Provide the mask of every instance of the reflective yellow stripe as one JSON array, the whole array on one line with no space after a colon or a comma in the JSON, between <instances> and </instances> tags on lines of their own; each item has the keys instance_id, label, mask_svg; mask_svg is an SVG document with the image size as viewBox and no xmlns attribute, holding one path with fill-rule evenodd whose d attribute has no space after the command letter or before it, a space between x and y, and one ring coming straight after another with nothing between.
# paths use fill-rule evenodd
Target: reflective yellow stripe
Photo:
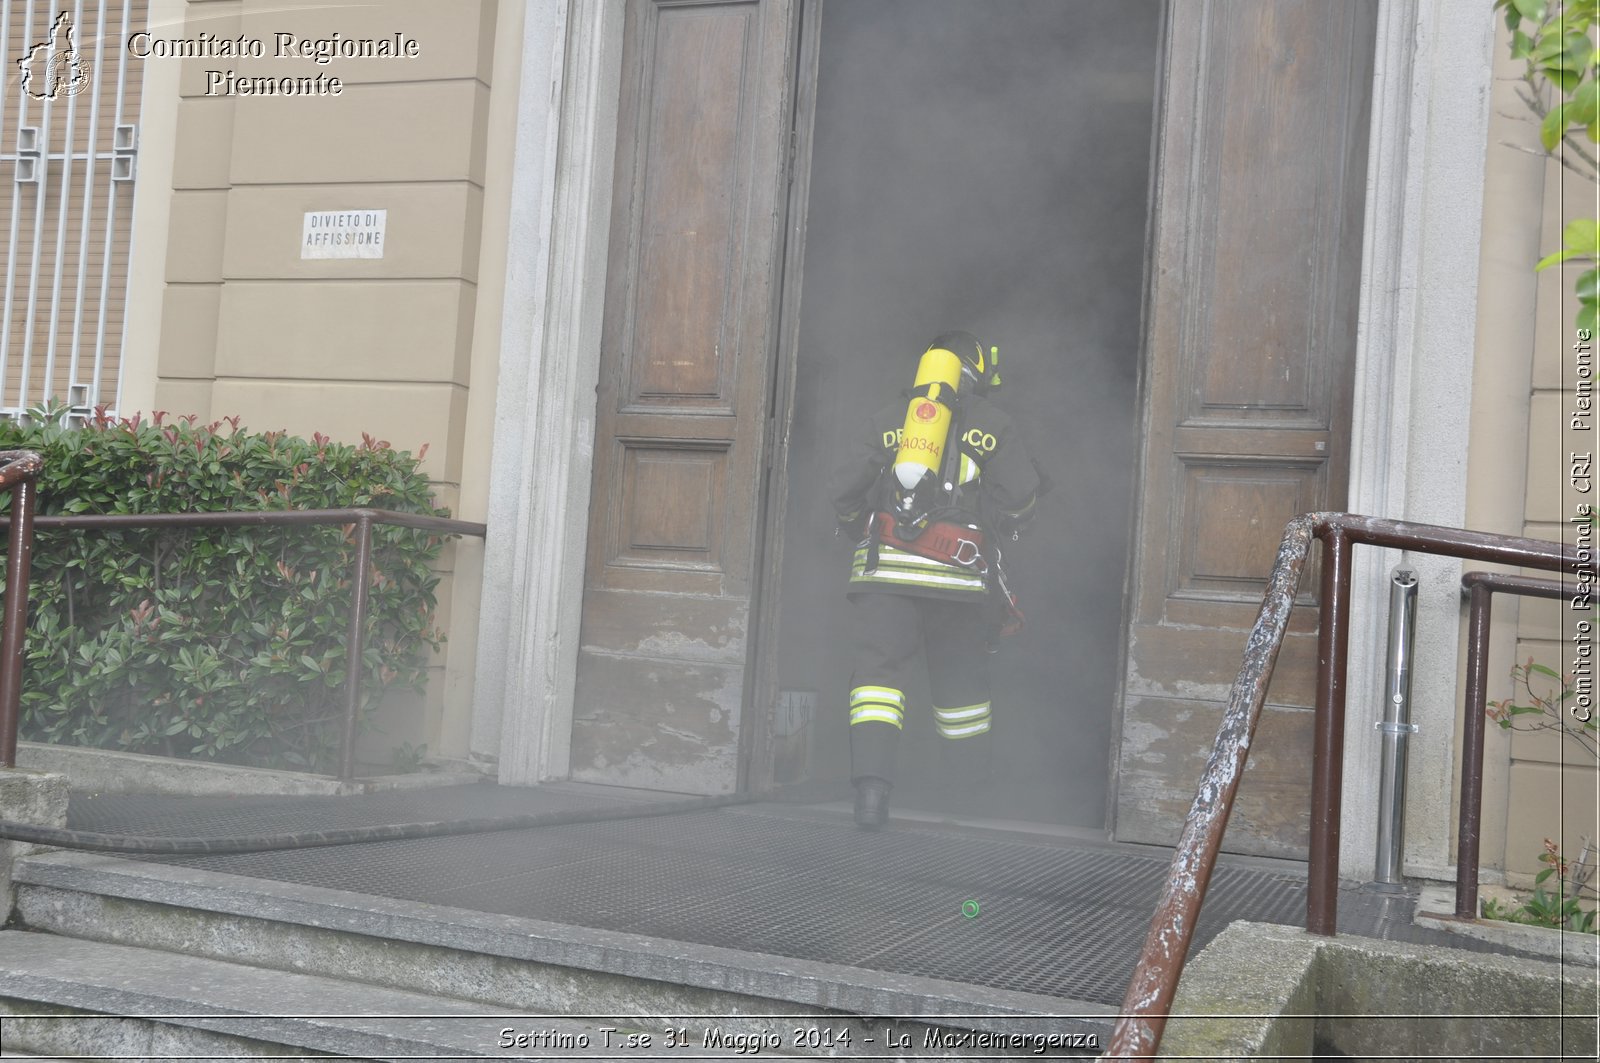
<instances>
[{"instance_id":1,"label":"reflective yellow stripe","mask_svg":"<svg viewBox=\"0 0 1600 1063\"><path fill-rule=\"evenodd\" d=\"M877 686L859 686L850 691L850 723L883 722L899 728L903 727L903 709L905 698L904 692L897 689Z\"/></svg>"},{"instance_id":2,"label":"reflective yellow stripe","mask_svg":"<svg viewBox=\"0 0 1600 1063\"><path fill-rule=\"evenodd\" d=\"M955 592L965 596L978 597L986 592L983 584L948 579L909 577L896 577L874 574L852 577L850 583L851 587L920 588L941 589Z\"/></svg>"},{"instance_id":3,"label":"reflective yellow stripe","mask_svg":"<svg viewBox=\"0 0 1600 1063\"><path fill-rule=\"evenodd\" d=\"M991 707L987 702L964 707L948 709L936 708L936 714L940 720L953 722L972 719L989 715Z\"/></svg>"},{"instance_id":4,"label":"reflective yellow stripe","mask_svg":"<svg viewBox=\"0 0 1600 1063\"><path fill-rule=\"evenodd\" d=\"M851 578L851 583L877 583L890 585L935 587L948 589L982 591L986 588L983 577L972 570L884 545L880 549L878 567L870 573L866 571L867 550L859 547L855 555Z\"/></svg>"},{"instance_id":5,"label":"reflective yellow stripe","mask_svg":"<svg viewBox=\"0 0 1600 1063\"><path fill-rule=\"evenodd\" d=\"M887 563L909 567L933 569L952 569L959 572L969 571L950 562L927 557L884 544L880 546L879 562L881 566ZM857 561L864 564L867 552L865 548L858 548L855 556Z\"/></svg>"},{"instance_id":6,"label":"reflective yellow stripe","mask_svg":"<svg viewBox=\"0 0 1600 1063\"><path fill-rule=\"evenodd\" d=\"M986 702L972 705L953 708L936 708L937 726L940 734L947 738L962 738L984 733L990 729L991 721L991 704Z\"/></svg>"},{"instance_id":7,"label":"reflective yellow stripe","mask_svg":"<svg viewBox=\"0 0 1600 1063\"><path fill-rule=\"evenodd\" d=\"M1034 507L1037 501L1037 496L1031 497L1026 504L1020 509L1008 512L1007 516L1013 520L1020 519L1031 511Z\"/></svg>"},{"instance_id":8,"label":"reflective yellow stripe","mask_svg":"<svg viewBox=\"0 0 1600 1063\"><path fill-rule=\"evenodd\" d=\"M987 716L975 723L957 726L949 725L942 722L938 723L938 730L944 737L953 739L969 737L988 732L991 725L991 719Z\"/></svg>"},{"instance_id":9,"label":"reflective yellow stripe","mask_svg":"<svg viewBox=\"0 0 1600 1063\"><path fill-rule=\"evenodd\" d=\"M849 583L852 588L878 587L911 590L917 588L940 589L975 598L986 592L982 583L975 583L946 579L910 578L889 577L875 574L876 575L853 577Z\"/></svg>"}]
</instances>

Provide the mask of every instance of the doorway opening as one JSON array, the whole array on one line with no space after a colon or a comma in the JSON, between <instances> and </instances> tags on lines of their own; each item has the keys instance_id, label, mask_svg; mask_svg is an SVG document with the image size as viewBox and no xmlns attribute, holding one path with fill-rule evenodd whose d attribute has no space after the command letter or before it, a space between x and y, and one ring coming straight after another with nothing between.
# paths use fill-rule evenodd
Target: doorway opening
<instances>
[{"instance_id":1,"label":"doorway opening","mask_svg":"<svg viewBox=\"0 0 1600 1063\"><path fill-rule=\"evenodd\" d=\"M1160 0L1007 0L979 5L962 0L828 0L822 11L798 330L774 670L781 706L816 705L805 740L803 774L823 780L848 775L846 577L852 544L835 537L825 479L874 409L910 386L919 354L934 335L959 328L999 347L1004 384L998 396L1053 485L1023 539L1005 550L1007 571L1021 597L1028 624L993 655L995 789L987 816L1089 828L1105 826L1138 434L1136 407L1147 197L1161 12ZM912 686L896 767L895 806L959 813L941 792L933 715L923 682ZM780 717L775 735L798 727Z\"/></svg>"}]
</instances>

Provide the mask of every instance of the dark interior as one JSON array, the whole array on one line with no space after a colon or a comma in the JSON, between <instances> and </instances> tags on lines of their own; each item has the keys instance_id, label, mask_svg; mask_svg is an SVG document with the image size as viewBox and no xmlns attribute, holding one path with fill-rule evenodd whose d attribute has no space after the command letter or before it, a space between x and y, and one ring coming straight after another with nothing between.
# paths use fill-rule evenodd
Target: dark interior
<instances>
[{"instance_id":1,"label":"dark interior","mask_svg":"<svg viewBox=\"0 0 1600 1063\"><path fill-rule=\"evenodd\" d=\"M1004 383L998 398L1055 484L1030 531L1004 555L1028 623L993 655L997 791L991 816L1097 828L1104 823L1134 468L1142 273L1160 5L1153 0L826 0L821 25L820 66L804 261L777 645L780 687L818 692L808 760L811 778L848 775L846 596L849 544L835 537L825 478L871 411L910 386L921 349L941 331L964 329L999 347ZM897 768L895 806L957 811L941 801L931 708L921 684L913 688Z\"/></svg>"}]
</instances>

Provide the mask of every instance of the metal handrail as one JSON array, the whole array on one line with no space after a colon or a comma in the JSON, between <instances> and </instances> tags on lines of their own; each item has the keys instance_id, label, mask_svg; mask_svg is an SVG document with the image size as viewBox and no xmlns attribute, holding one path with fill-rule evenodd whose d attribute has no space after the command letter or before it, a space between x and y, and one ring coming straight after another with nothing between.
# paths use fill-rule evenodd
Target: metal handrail
<instances>
[{"instance_id":1,"label":"metal handrail","mask_svg":"<svg viewBox=\"0 0 1600 1063\"><path fill-rule=\"evenodd\" d=\"M204 527L355 525L356 553L352 565L353 599L346 638L345 710L341 740L338 778L347 783L354 779L354 746L360 706L361 672L357 664L363 659L368 603L368 569L370 565L372 527L381 523L447 534L483 538L488 528L482 523L373 508L357 507L341 509L241 511L201 513L30 515L32 528L118 529ZM0 751L8 741L14 751L18 719L16 713L0 717ZM20 695L21 645L19 638L16 650L15 680ZM25 610L25 596L7 596L7 624L15 601ZM0 700L4 697L11 670L0 674ZM9 520L0 519L0 527L9 527ZM7 652L8 643L2 643L0 652Z\"/></svg>"},{"instance_id":2,"label":"metal handrail","mask_svg":"<svg viewBox=\"0 0 1600 1063\"><path fill-rule=\"evenodd\" d=\"M1468 595L1467 669L1464 702L1460 802L1457 841L1457 873L1455 917L1472 920L1478 916L1479 860L1481 829L1483 760L1485 727L1484 714L1488 682L1488 644L1493 593L1499 592L1552 599L1571 599L1579 593L1580 585L1506 574L1476 571L1463 574L1461 582Z\"/></svg>"},{"instance_id":3,"label":"metal handrail","mask_svg":"<svg viewBox=\"0 0 1600 1063\"><path fill-rule=\"evenodd\" d=\"M15 768L17 727L20 716L21 673L23 665L24 641L33 538L34 511L36 507L36 484L43 467L42 457L34 451L7 451L0 454L0 490L9 491L12 498L12 519L16 521L18 532L10 537L6 565L6 590L3 619L0 623L0 768Z\"/></svg>"},{"instance_id":4,"label":"metal handrail","mask_svg":"<svg viewBox=\"0 0 1600 1063\"><path fill-rule=\"evenodd\" d=\"M1287 523L1259 614L1247 642L1243 664L1232 688L1219 732L1170 866L1165 892L1155 912L1108 1047L1107 1058L1124 1059L1151 1057L1159 1045L1267 690L1312 536L1322 541L1314 752L1307 897L1307 930L1329 936L1336 930L1338 853L1352 548L1360 544L1555 571L1595 573L1594 561L1557 543L1343 513L1322 512L1299 515Z\"/></svg>"}]
</instances>

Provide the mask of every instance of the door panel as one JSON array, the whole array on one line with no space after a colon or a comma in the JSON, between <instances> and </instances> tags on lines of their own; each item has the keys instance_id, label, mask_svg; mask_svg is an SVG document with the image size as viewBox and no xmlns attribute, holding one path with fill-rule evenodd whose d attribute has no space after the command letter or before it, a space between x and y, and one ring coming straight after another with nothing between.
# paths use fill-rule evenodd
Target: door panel
<instances>
[{"instance_id":1,"label":"door panel","mask_svg":"<svg viewBox=\"0 0 1600 1063\"><path fill-rule=\"evenodd\" d=\"M1296 513L1342 506L1346 481L1365 167L1365 136L1375 14L1372 2L1328 4L1307 0L1208 0L1170 5L1147 319L1145 424L1118 780L1116 835L1123 840L1170 843L1177 835L1263 595L1283 526ZM1275 855L1303 855L1308 821L1308 764L1294 770L1258 745L1244 779L1229 848ZM1314 672L1316 565L1309 565L1271 687L1264 731L1295 751L1308 746Z\"/></svg>"},{"instance_id":2,"label":"door panel","mask_svg":"<svg viewBox=\"0 0 1600 1063\"><path fill-rule=\"evenodd\" d=\"M625 33L622 94L596 430L594 480L572 750L573 778L690 792L723 793L735 787L759 497L772 353L772 301L781 246L778 216L785 176L795 0L630 0Z\"/></svg>"},{"instance_id":3,"label":"door panel","mask_svg":"<svg viewBox=\"0 0 1600 1063\"><path fill-rule=\"evenodd\" d=\"M1202 777L1225 705L1219 701L1135 697L1127 702L1123 733L1144 736L1144 741L1128 743L1124 749L1124 770L1130 779L1118 802L1117 838L1142 837L1172 845L1194 798L1195 783ZM1282 708L1264 712L1250 754L1247 784L1240 787L1224 842L1229 851L1267 851L1258 841L1267 829L1309 831L1309 802L1299 798L1305 793L1312 753L1312 733L1309 711ZM1235 659L1228 680L1237 669L1240 641L1237 632L1230 632L1229 647ZM1304 847L1298 853L1278 852L1282 856L1304 856ZM1165 785L1152 781L1165 777L1173 782Z\"/></svg>"}]
</instances>

